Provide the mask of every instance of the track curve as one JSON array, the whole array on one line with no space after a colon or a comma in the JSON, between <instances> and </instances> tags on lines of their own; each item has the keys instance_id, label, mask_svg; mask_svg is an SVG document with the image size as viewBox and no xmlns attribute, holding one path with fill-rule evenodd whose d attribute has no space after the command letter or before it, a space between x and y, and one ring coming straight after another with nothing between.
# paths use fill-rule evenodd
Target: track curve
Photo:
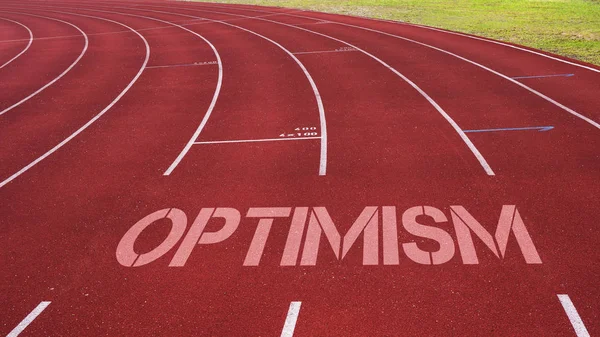
<instances>
[{"instance_id":1,"label":"track curve","mask_svg":"<svg viewBox=\"0 0 600 337\"><path fill-rule=\"evenodd\" d=\"M29 49L0 71L9 99L41 82L14 81L22 71L58 73L81 49L81 36L40 15L78 25L89 39L88 52L68 74L0 119L0 170L7 178L0 184L0 245L8 251L0 259L0 286L6 290L0 334L21 331L34 335L195 335L218 336L257 335L307 336L478 335L598 335L598 259L596 217L600 187L599 75L595 66L519 46L430 27L297 10L239 5L151 1L27 2L2 1L1 15L29 26L34 37ZM28 40L23 31L11 30L3 40L19 40L20 51ZM58 47L62 51L40 66L34 58ZM318 175L314 166L326 157L327 175ZM179 156L174 174L163 174Z\"/></svg>"}]
</instances>

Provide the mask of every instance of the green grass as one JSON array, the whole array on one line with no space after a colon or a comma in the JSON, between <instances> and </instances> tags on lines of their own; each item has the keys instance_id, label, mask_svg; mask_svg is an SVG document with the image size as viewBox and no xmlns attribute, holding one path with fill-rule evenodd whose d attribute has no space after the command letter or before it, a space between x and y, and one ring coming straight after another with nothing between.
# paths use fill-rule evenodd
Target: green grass
<instances>
[{"instance_id":1,"label":"green grass","mask_svg":"<svg viewBox=\"0 0 600 337\"><path fill-rule=\"evenodd\" d=\"M328 0L210 0L211 2L232 3L239 3L309 9L326 12L405 21L479 35L532 47L600 65L600 0L439 0L354 0L350 1Z\"/></svg>"}]
</instances>

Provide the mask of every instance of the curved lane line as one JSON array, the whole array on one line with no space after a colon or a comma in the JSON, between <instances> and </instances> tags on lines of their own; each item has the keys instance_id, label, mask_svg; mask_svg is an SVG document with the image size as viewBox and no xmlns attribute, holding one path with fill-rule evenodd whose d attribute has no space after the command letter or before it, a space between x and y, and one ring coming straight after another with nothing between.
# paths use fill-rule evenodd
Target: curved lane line
<instances>
[{"instance_id":1,"label":"curved lane line","mask_svg":"<svg viewBox=\"0 0 600 337\"><path fill-rule=\"evenodd\" d=\"M494 74L507 80L527 90L541 98L577 117L587 122L600 130L600 123L597 122L562 104L534 89L501 73L476 62L446 50L421 42L397 35L381 31L360 26L337 22L335 21L329 21L330 23L364 30L373 32L403 40L436 50L452 56L474 65ZM282 13L282 15L307 19L317 20L315 18L298 15ZM580 65L577 65L587 69L599 72L598 70ZM550 57L550 58L562 61L571 64L576 65L578 64ZM209 8L211 7L199 6L205 8ZM539 53L536 54L547 56L546 55ZM270 12L264 11L266 13Z\"/></svg>"},{"instance_id":2,"label":"curved lane line","mask_svg":"<svg viewBox=\"0 0 600 337\"><path fill-rule=\"evenodd\" d=\"M1 111L0 112L0 116L25 102L38 94L56 82L65 75L79 62L86 52L89 44L88 37L85 32L75 25L71 23L61 20L53 18L36 15L27 13L15 12L4 11L0 11L0 12L4 13L8 13L24 15L42 18L60 22L71 26L78 30L83 36L85 40L84 48L82 50L80 54L74 62L65 70L57 77L33 93L7 108Z\"/></svg>"},{"instance_id":3,"label":"curved lane line","mask_svg":"<svg viewBox=\"0 0 600 337\"><path fill-rule=\"evenodd\" d=\"M140 69L136 75L122 92L107 106L100 112L72 134L41 156L20 170L4 180L0 184L0 188L1 188L31 168L52 154L82 132L97 120L119 101L133 85L142 74L148 62L150 54L150 48L148 43L144 37L135 30L124 24L119 22L104 18L73 13L52 11L58 13L72 15L86 17L111 22L127 28L139 36L143 41L145 45L146 51L145 59Z\"/></svg>"},{"instance_id":4,"label":"curved lane line","mask_svg":"<svg viewBox=\"0 0 600 337\"><path fill-rule=\"evenodd\" d=\"M389 23L399 25L403 25L436 31L468 38L499 45L519 50L540 56L560 62L585 69L598 73L600 73L599 69L594 68L566 60L525 48L494 40L488 38L475 36L463 33L451 31L429 26L400 21L364 17L355 15L343 14L345 16L373 21ZM211 8L232 9L233 6L213 6L213 4L208 4L211 6L202 6L194 2L194 7ZM261 10L243 8L239 10L268 13L276 13L284 15L286 14L283 12L272 12ZM310 10L300 10L306 13L311 13L322 14L324 13ZM302 17L312 19L316 21L321 21L323 20L310 17ZM342 14L328 13L323 14L338 15ZM327 20L330 23L338 23L338 22Z\"/></svg>"},{"instance_id":5,"label":"curved lane line","mask_svg":"<svg viewBox=\"0 0 600 337\"><path fill-rule=\"evenodd\" d=\"M191 33L205 41L211 48L217 59L219 70L217 85L212 100L206 113L200 124L188 142L175 160L162 175L169 176L185 156L190 149L192 147L208 121L214 109L222 86L223 76L223 67L220 55L212 43L201 35L189 29L177 24L168 21L162 20L156 18L138 15L118 12L97 10L93 9L77 8L79 10L84 10L105 13L110 13L120 15L130 16L142 18L168 24L179 28Z\"/></svg>"},{"instance_id":6,"label":"curved lane line","mask_svg":"<svg viewBox=\"0 0 600 337\"><path fill-rule=\"evenodd\" d=\"M327 161L327 132L324 106L318 89L312 77L301 61L292 53L280 44L262 35L247 29L227 22L178 13L151 10L140 8L118 7L111 7L129 10L137 10L174 15L204 20L223 24L245 31L268 41L278 47L286 53L296 62L303 72L310 84L316 99L319 112L321 135L320 159L319 170L319 176L326 176ZM185 155L189 149L197 139L205 123L208 118L206 116L198 131L194 135L175 162L169 168L164 175L169 175ZM85 10L104 12L106 11L90 9ZM131 14L123 14L126 15L133 15Z\"/></svg>"},{"instance_id":7,"label":"curved lane line","mask_svg":"<svg viewBox=\"0 0 600 337\"><path fill-rule=\"evenodd\" d=\"M198 11L202 11L228 15L238 16L265 21L302 30L314 34L319 35L346 45L359 51L373 59L388 69L393 72L411 86L429 102L446 120L454 129L473 154L477 159L484 170L489 176L494 176L495 174L483 156L460 127L431 97L413 82L401 73L377 57L358 47L342 40L317 32L305 28L266 19L228 13L204 10L198 10L186 9L184 10ZM154 7L161 7L159 6L151 6Z\"/></svg>"},{"instance_id":8,"label":"curved lane line","mask_svg":"<svg viewBox=\"0 0 600 337\"><path fill-rule=\"evenodd\" d=\"M11 59L4 63L4 64L0 65L0 69L4 68L6 66L15 60L27 51L30 47L33 41L33 34L29 28L25 25L16 21L11 20L6 18L0 18L1 20L5 20L19 25L23 27L28 31L29 35L29 40L27 46L19 53Z\"/></svg>"},{"instance_id":9,"label":"curved lane line","mask_svg":"<svg viewBox=\"0 0 600 337\"><path fill-rule=\"evenodd\" d=\"M392 37L433 49L457 58L483 69L507 80L525 89L575 116L587 122L600 130L600 123L593 120L558 102L536 90L512 78L494 70L476 62L446 50L427 44L414 40L400 36L368 28L343 23L333 22L331 23L334 24L350 27L373 32Z\"/></svg>"}]
</instances>

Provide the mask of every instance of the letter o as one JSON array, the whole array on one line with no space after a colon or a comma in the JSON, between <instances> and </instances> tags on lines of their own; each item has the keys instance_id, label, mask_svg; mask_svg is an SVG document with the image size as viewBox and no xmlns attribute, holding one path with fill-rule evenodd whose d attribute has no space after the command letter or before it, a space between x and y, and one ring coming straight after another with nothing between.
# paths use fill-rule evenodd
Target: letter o
<instances>
[{"instance_id":1,"label":"letter o","mask_svg":"<svg viewBox=\"0 0 600 337\"><path fill-rule=\"evenodd\" d=\"M187 226L187 218L185 214L182 210L175 208L163 209L148 215L140 220L128 230L122 238L117 247L116 254L116 258L121 265L128 267L132 267L142 266L154 261L169 251L180 239L183 235ZM156 221L163 219L167 218L171 220L172 224L170 232L163 242L151 251L140 255L134 252L134 244L139 235L149 226Z\"/></svg>"}]
</instances>

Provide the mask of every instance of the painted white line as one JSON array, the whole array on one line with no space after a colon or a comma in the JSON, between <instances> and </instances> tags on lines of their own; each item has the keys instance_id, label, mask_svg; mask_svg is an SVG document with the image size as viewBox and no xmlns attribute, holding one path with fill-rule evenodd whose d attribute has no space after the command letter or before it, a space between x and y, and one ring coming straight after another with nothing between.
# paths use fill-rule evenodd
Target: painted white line
<instances>
[{"instance_id":1,"label":"painted white line","mask_svg":"<svg viewBox=\"0 0 600 337\"><path fill-rule=\"evenodd\" d=\"M491 176L496 175L483 156L464 132L458 125L432 98L413 82L394 68L375 56L360 48L345 41L317 32L305 28L279 22L262 18L255 18L258 20L269 22L298 29L336 41L363 53L379 63L394 73L415 89L422 96L439 112L454 129L476 158L486 173ZM202 11L235 16L244 16L230 13L202 10L193 10L196 11ZM159 6L150 6L154 8Z\"/></svg>"},{"instance_id":2,"label":"painted white line","mask_svg":"<svg viewBox=\"0 0 600 337\"><path fill-rule=\"evenodd\" d=\"M349 50L337 50L319 51L300 52L298 52L292 53L295 55L311 54L330 53L336 53L351 52L355 52L358 50L353 50L347 49Z\"/></svg>"},{"instance_id":3,"label":"painted white line","mask_svg":"<svg viewBox=\"0 0 600 337\"><path fill-rule=\"evenodd\" d=\"M329 21L330 23L365 30L400 39L427 47L455 57L479 67L505 79L525 89L577 117L600 129L600 123L597 122L589 118L537 91L509 77L483 65L443 49L414 40L382 31L354 25L333 21ZM437 29L433 29L444 32L468 37L488 42L492 42L498 44L529 52L562 62L580 67L600 73L600 70L552 57L544 54L513 46L503 43L470 36L458 33L445 31ZM305 16L290 14L284 14L287 16L296 17L306 19L319 20L315 18ZM264 21L277 22L277 21L259 19ZM267 11L258 11L261 12L270 13ZM284 25L291 26L291 25L280 23ZM426 27L424 28L432 29L431 27ZM214 12L218 14L223 12ZM200 8L204 6L196 6ZM211 7L203 7L207 9Z\"/></svg>"},{"instance_id":4,"label":"painted white line","mask_svg":"<svg viewBox=\"0 0 600 337\"><path fill-rule=\"evenodd\" d=\"M482 37L474 36L458 32L450 31L428 26L401 21L397 21L365 17L356 15L342 14L346 16L373 21L384 22L393 24L410 26L419 28L426 29L459 36L482 41L484 42L491 43L515 49L533 54L567 64L586 69L595 72L600 73L600 70L595 68L565 60L521 47ZM208 7L199 5L198 3L194 3L195 7L208 8L214 8L231 9L231 6L216 6L212 4ZM268 11L244 8L245 11L249 11L265 13L274 13ZM300 16L303 18L307 18L318 21L312 24L322 22L322 19ZM310 10L301 10L301 12L322 14L318 12ZM339 23L332 21L326 21L326 23ZM295 15L285 14L284 15L294 16Z\"/></svg>"},{"instance_id":5,"label":"painted white line","mask_svg":"<svg viewBox=\"0 0 600 337\"><path fill-rule=\"evenodd\" d=\"M103 115L122 98L138 79L143 72L148 62L150 54L150 48L148 43L142 35L132 28L122 23L104 18L73 13L65 12L51 11L53 12L84 17L87 17L110 22L120 25L132 31L142 39L145 45L145 49L146 53L144 61L141 66L139 71L122 92L107 106L95 116L85 124L68 137L41 156L11 176L0 183L0 188L4 186L46 158L66 144L90 126Z\"/></svg>"},{"instance_id":6,"label":"painted white line","mask_svg":"<svg viewBox=\"0 0 600 337\"><path fill-rule=\"evenodd\" d=\"M30 47L33 41L33 34L29 28L25 25L16 21L11 20L6 18L0 18L0 19L12 22L23 27L27 30L29 35L29 39L28 43L24 49L19 53L15 56L0 66L0 70L6 66L15 60L27 51Z\"/></svg>"},{"instance_id":7,"label":"painted white line","mask_svg":"<svg viewBox=\"0 0 600 337\"><path fill-rule=\"evenodd\" d=\"M7 13L18 14L42 18L59 22L66 24L73 27L79 31L83 36L85 40L84 46L80 54L74 62L57 77L33 93L16 103L1 111L0 112L0 116L20 105L41 92L45 89L50 86L56 82L71 70L81 59L87 51L89 42L88 37L85 32L75 25L71 23L61 20L53 18L25 13L15 12L1 11Z\"/></svg>"},{"instance_id":8,"label":"painted white line","mask_svg":"<svg viewBox=\"0 0 600 337\"><path fill-rule=\"evenodd\" d=\"M34 320L41 314L41 312L45 310L51 302L49 301L43 301L39 303L37 307L32 310L20 323L6 336L9 337L16 337Z\"/></svg>"},{"instance_id":9,"label":"painted white line","mask_svg":"<svg viewBox=\"0 0 600 337\"><path fill-rule=\"evenodd\" d=\"M568 295L564 294L556 294L563 307L578 337L590 337L590 336L585 326L574 305Z\"/></svg>"},{"instance_id":10,"label":"painted white line","mask_svg":"<svg viewBox=\"0 0 600 337\"><path fill-rule=\"evenodd\" d=\"M341 23L334 23L340 25L373 32L392 37L413 43L439 51L457 58L481 68L507 80L527 90L541 98L542 98L560 108L585 121L597 128L600 129L600 123L597 122L571 109L547 96L531 88L520 82L515 80L510 77L496 71L481 64L443 49L430 45L407 38L400 36L364 27Z\"/></svg>"},{"instance_id":11,"label":"painted white line","mask_svg":"<svg viewBox=\"0 0 600 337\"><path fill-rule=\"evenodd\" d=\"M264 142L285 141L306 140L310 140L321 139L321 137L291 137L289 138L281 138L263 139L241 140L214 141L212 141L194 142L195 145L208 144L215 144L236 143L241 143Z\"/></svg>"},{"instance_id":12,"label":"painted white line","mask_svg":"<svg viewBox=\"0 0 600 337\"><path fill-rule=\"evenodd\" d=\"M301 302L295 301L290 303L289 309L287 315L281 335L281 337L292 337L294 332L297 320L301 307Z\"/></svg>"},{"instance_id":13,"label":"painted white line","mask_svg":"<svg viewBox=\"0 0 600 337\"><path fill-rule=\"evenodd\" d=\"M227 22L183 14L171 12L151 10L145 8L140 10L146 11L199 19L204 19L208 21L220 23L229 26L242 30L257 36L275 45L291 57L301 69L311 86L316 100L319 113L321 139L319 169L319 175L322 176L326 175L327 159L327 131L324 107L319 91L312 77L301 61L292 53L280 44L275 41L255 32L239 26L237 26ZM169 175L185 155L198 137L205 123L204 119L200 129L194 135L184 150L172 165L163 175ZM115 8L130 9L126 7L113 7ZM151 7L162 7L160 6L148 6ZM250 19L254 17L246 17Z\"/></svg>"},{"instance_id":14,"label":"painted white line","mask_svg":"<svg viewBox=\"0 0 600 337\"><path fill-rule=\"evenodd\" d=\"M208 62L202 62L186 64L180 64L166 65L150 66L146 67L146 69L165 68L183 67L198 66L212 65L216 65L219 63L216 61L210 61Z\"/></svg>"}]
</instances>

